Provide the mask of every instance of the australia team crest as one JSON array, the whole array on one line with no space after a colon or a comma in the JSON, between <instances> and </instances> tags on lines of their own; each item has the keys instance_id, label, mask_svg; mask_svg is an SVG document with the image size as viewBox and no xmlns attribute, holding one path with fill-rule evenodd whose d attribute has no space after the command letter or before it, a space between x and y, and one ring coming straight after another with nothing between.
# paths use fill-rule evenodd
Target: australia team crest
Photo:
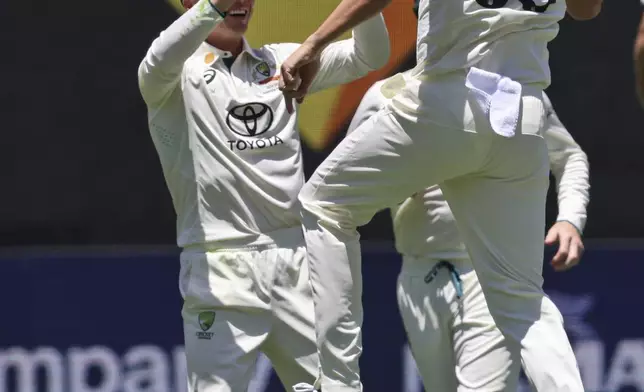
<instances>
[{"instance_id":1,"label":"australia team crest","mask_svg":"<svg viewBox=\"0 0 644 392\"><path fill-rule=\"evenodd\" d=\"M265 61L263 61L254 66L253 71L253 79L256 83L261 84L265 84L273 80L276 80L275 76L276 68L274 64L271 64Z\"/></svg>"}]
</instances>

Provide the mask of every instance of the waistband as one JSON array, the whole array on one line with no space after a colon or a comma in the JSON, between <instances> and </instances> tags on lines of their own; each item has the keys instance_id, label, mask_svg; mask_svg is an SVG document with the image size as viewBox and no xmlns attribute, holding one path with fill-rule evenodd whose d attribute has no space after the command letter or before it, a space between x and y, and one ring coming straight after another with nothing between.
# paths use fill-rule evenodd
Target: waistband
<instances>
[{"instance_id":1,"label":"waistband","mask_svg":"<svg viewBox=\"0 0 644 392\"><path fill-rule=\"evenodd\" d=\"M298 226L281 229L248 238L249 237L199 244L192 244L184 247L183 251L187 253L195 253L212 252L236 250L260 250L278 248L295 248L305 246L304 237L302 227Z\"/></svg>"},{"instance_id":2,"label":"waistband","mask_svg":"<svg viewBox=\"0 0 644 392\"><path fill-rule=\"evenodd\" d=\"M434 73L427 72L424 68L424 63L417 65L410 73L409 77L417 80L420 82L428 82L453 79L456 78L466 78L470 69L471 68L466 68L456 69L448 72ZM531 96L542 97L542 95L544 88L542 83L521 83L523 96Z\"/></svg>"}]
</instances>

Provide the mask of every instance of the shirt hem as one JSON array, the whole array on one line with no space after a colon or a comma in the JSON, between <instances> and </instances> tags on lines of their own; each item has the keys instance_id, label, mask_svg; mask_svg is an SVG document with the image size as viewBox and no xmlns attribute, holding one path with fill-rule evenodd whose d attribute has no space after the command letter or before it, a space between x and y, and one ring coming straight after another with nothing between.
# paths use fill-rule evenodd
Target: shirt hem
<instances>
[{"instance_id":1,"label":"shirt hem","mask_svg":"<svg viewBox=\"0 0 644 392\"><path fill-rule=\"evenodd\" d=\"M232 250L248 250L262 248L262 249L271 248L291 248L305 245L302 227L298 225L296 226L280 229L265 233L257 234L251 234L241 237L226 239L219 239L207 240L203 242L188 243L179 246L186 251L208 252Z\"/></svg>"}]
</instances>

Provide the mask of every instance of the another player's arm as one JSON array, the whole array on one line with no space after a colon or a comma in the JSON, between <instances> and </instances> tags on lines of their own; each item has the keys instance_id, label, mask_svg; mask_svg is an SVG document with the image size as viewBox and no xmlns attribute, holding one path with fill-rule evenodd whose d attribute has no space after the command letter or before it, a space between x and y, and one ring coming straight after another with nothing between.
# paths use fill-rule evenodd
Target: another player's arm
<instances>
[{"instance_id":1,"label":"another player's arm","mask_svg":"<svg viewBox=\"0 0 644 392\"><path fill-rule=\"evenodd\" d=\"M307 39L307 43L311 44L315 51L319 53L324 48L340 37L344 33L372 17L384 9L392 0L342 0L341 2L316 31Z\"/></svg>"},{"instance_id":2,"label":"another player's arm","mask_svg":"<svg viewBox=\"0 0 644 392\"><path fill-rule=\"evenodd\" d=\"M352 38L332 43L323 50L320 57L320 68L308 91L311 93L353 81L362 77L371 71L376 70L385 66L390 56L390 43L387 28L382 14L378 14L353 28Z\"/></svg>"},{"instance_id":3,"label":"another player's arm","mask_svg":"<svg viewBox=\"0 0 644 392\"><path fill-rule=\"evenodd\" d=\"M219 22L223 21L222 13L226 12L235 0L200 0L166 29L152 44L145 57L139 66L138 77L140 91L147 105L154 106L161 104L168 95L177 85L185 62L205 40Z\"/></svg>"},{"instance_id":4,"label":"another player's arm","mask_svg":"<svg viewBox=\"0 0 644 392\"><path fill-rule=\"evenodd\" d=\"M643 12L634 46L634 64L636 81L636 85L638 96L640 100L642 107L644 107L644 12ZM642 4L644 7L644 0L642 0Z\"/></svg>"},{"instance_id":5,"label":"another player's arm","mask_svg":"<svg viewBox=\"0 0 644 392\"><path fill-rule=\"evenodd\" d=\"M566 271L579 263L584 251L582 235L586 220L586 208L589 198L588 194L589 186L588 175L589 169L586 155L561 123L544 93L548 115L548 123L544 135L549 152L551 170L555 176L557 187L559 212L556 223L549 229L545 241L546 245L558 245L557 250L550 263L556 271Z\"/></svg>"},{"instance_id":6,"label":"another player's arm","mask_svg":"<svg viewBox=\"0 0 644 392\"><path fill-rule=\"evenodd\" d=\"M600 13L602 6L603 0L566 0L567 12L573 18L580 21L593 19Z\"/></svg>"},{"instance_id":7,"label":"another player's arm","mask_svg":"<svg viewBox=\"0 0 644 392\"><path fill-rule=\"evenodd\" d=\"M546 104L548 112L548 123L544 135L545 140L548 147L551 170L555 178L558 197L558 214L557 221L566 221L575 226L581 234L584 229L587 217L586 211L589 200L589 165L587 156L561 122L547 99Z\"/></svg>"}]
</instances>

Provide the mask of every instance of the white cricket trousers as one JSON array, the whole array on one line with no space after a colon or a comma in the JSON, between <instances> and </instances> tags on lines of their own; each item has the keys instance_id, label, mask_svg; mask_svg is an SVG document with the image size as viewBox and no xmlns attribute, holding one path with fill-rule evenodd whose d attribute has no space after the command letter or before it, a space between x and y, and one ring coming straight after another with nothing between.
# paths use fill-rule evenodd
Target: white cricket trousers
<instances>
[{"instance_id":1,"label":"white cricket trousers","mask_svg":"<svg viewBox=\"0 0 644 392\"><path fill-rule=\"evenodd\" d=\"M181 255L180 288L184 301L182 313L188 378L188 392L246 392L260 351L268 357L286 390L300 382L314 383L319 373L319 364L315 342L314 311L301 227L270 234L275 238L275 244L248 248L209 250L198 247L185 249Z\"/></svg>"},{"instance_id":2,"label":"white cricket trousers","mask_svg":"<svg viewBox=\"0 0 644 392\"><path fill-rule=\"evenodd\" d=\"M397 296L399 309L412 352L426 391L483 392L518 391L518 377L521 369L520 346L509 347L489 312L480 284L469 260L446 260L459 271L462 292L460 297L451 271L445 267L438 267L440 260L405 256L397 284Z\"/></svg>"},{"instance_id":3,"label":"white cricket trousers","mask_svg":"<svg viewBox=\"0 0 644 392\"><path fill-rule=\"evenodd\" d=\"M362 391L358 362L362 349L361 342L362 308L361 253L357 228L369 222L376 213L429 186L439 183L451 208L477 273L491 313L498 327L509 341L520 345L527 375L539 392L583 391L575 357L563 328L562 316L542 290L542 272L545 230L545 203L549 180L549 165L547 147L541 134L545 119L541 88L524 86L513 107L499 107L500 85L490 78L476 87L466 87L466 73L456 72L431 80L409 79L387 106L348 135L318 168L301 191L300 196L315 306L317 339L322 372L321 384L323 392ZM514 119L510 116L502 122L515 126L515 136L503 137L492 128L491 118L505 115L503 110L519 112ZM486 97L493 102L487 105L479 105L476 97Z\"/></svg>"}]
</instances>

